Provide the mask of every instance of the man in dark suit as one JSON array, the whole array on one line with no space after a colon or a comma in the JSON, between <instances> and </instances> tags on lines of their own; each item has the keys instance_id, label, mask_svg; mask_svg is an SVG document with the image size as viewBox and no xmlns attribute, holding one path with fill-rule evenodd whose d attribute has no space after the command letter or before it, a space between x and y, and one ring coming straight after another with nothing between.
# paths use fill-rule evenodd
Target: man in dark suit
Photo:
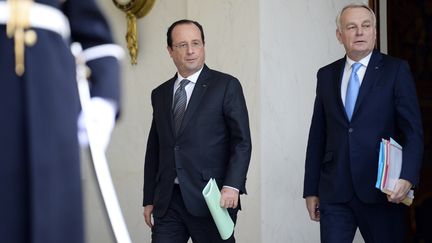
<instances>
[{"instance_id":1,"label":"man in dark suit","mask_svg":"<svg viewBox=\"0 0 432 243\"><path fill-rule=\"evenodd\" d=\"M152 239L154 243L171 242L186 243L191 237L194 243L220 242L235 242L234 236L225 241L221 239L201 193L210 178L214 178L221 189L221 206L229 209L230 215L235 223L237 211L240 207L239 194L246 193L245 185L247 172L251 154L251 142L247 109L241 86L237 79L229 75L210 69L204 64L205 54L205 46L203 28L199 23L189 20L180 20L170 26L167 33L167 49L178 71L175 76L152 91L153 120L148 139L144 173L144 217L148 226L152 228ZM154 224L151 219L153 214Z\"/></svg>"},{"instance_id":2,"label":"man in dark suit","mask_svg":"<svg viewBox=\"0 0 432 243\"><path fill-rule=\"evenodd\" d=\"M407 62L385 55L374 49L376 38L376 21L374 13L367 5L352 4L343 8L337 19L337 38L344 45L346 52L345 57L320 69L317 75L318 80L313 115L310 130L306 159L303 196L306 200L307 209L312 220L320 222L321 242L352 242L357 226L366 242L402 242L404 238L404 211L406 207L400 204L412 187L418 182L423 147L421 118L414 83ZM401 174L392 195L386 197L382 192L374 187L377 173L379 145L381 138L395 138L403 147L403 162Z\"/></svg>"}]
</instances>

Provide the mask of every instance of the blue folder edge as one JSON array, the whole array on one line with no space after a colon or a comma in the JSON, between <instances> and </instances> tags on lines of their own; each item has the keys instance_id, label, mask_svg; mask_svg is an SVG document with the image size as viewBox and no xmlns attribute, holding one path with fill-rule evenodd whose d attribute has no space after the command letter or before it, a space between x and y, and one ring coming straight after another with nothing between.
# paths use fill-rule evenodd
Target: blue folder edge
<instances>
[{"instance_id":1,"label":"blue folder edge","mask_svg":"<svg viewBox=\"0 0 432 243\"><path fill-rule=\"evenodd\" d=\"M385 164L385 155L386 151L385 140L384 138L380 143L380 149L379 153L378 166L377 179L375 187L381 190L381 186L383 177L383 172ZM407 193L407 197L403 202L403 203L409 206L411 205L412 201L414 198L414 190L412 189ZM388 142L393 145L401 149L403 147L392 138L390 137L389 141Z\"/></svg>"},{"instance_id":2,"label":"blue folder edge","mask_svg":"<svg viewBox=\"0 0 432 243\"><path fill-rule=\"evenodd\" d=\"M383 173L384 165L385 161L384 160L385 147L383 141L381 141L380 144L380 149L379 153L378 166L377 179L375 187L378 189L381 189L382 173Z\"/></svg>"}]
</instances>

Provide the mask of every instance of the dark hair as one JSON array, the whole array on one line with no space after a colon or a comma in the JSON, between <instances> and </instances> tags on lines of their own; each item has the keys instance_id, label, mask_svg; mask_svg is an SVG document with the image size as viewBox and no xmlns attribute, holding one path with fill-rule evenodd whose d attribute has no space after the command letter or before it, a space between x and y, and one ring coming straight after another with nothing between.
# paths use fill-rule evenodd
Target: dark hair
<instances>
[{"instance_id":1,"label":"dark hair","mask_svg":"<svg viewBox=\"0 0 432 243\"><path fill-rule=\"evenodd\" d=\"M183 19L175 22L168 28L167 35L167 45L170 47L172 47L172 32L175 27L175 26L183 24L193 24L198 27L201 33L201 38L204 45L205 41L203 27L197 22L192 20L184 19Z\"/></svg>"}]
</instances>

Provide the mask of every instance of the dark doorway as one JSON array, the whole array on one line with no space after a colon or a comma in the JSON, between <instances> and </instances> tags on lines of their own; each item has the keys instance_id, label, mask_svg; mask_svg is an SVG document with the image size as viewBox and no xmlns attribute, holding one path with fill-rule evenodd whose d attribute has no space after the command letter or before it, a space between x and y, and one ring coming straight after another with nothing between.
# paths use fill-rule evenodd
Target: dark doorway
<instances>
[{"instance_id":1,"label":"dark doorway","mask_svg":"<svg viewBox=\"0 0 432 243\"><path fill-rule=\"evenodd\" d=\"M388 44L388 52L390 55L404 59L408 61L414 76L421 108L424 131L424 157L420 182L417 188L414 202L407 217L409 224L407 242L420 243L432 243L432 229L431 225L432 213L432 0L392 0L387 2L387 22Z\"/></svg>"}]
</instances>

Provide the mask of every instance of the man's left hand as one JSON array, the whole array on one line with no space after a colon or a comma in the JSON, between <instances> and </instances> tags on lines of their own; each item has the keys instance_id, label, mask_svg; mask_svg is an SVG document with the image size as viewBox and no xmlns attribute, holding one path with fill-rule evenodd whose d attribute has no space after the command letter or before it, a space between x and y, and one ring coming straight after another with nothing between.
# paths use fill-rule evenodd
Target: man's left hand
<instances>
[{"instance_id":1,"label":"man's left hand","mask_svg":"<svg viewBox=\"0 0 432 243\"><path fill-rule=\"evenodd\" d=\"M396 184L395 188L392 194L387 196L389 202L398 203L399 203L403 200L404 200L412 186L412 183L408 181L403 179L399 179Z\"/></svg>"},{"instance_id":2,"label":"man's left hand","mask_svg":"<svg viewBox=\"0 0 432 243\"><path fill-rule=\"evenodd\" d=\"M224 208L237 208L238 203L239 193L238 191L232 188L227 187L223 187L221 191L221 197L220 206Z\"/></svg>"}]
</instances>

